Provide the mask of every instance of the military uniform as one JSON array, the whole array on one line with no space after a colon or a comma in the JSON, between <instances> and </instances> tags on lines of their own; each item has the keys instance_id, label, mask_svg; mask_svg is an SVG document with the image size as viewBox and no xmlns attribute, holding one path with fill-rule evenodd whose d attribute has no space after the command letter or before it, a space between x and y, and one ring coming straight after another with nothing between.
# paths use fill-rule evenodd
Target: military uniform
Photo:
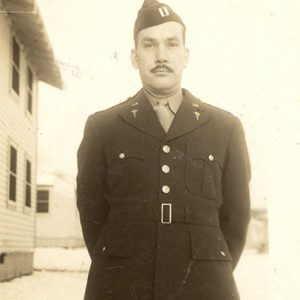
<instances>
[{"instance_id":1,"label":"military uniform","mask_svg":"<svg viewBox=\"0 0 300 300\"><path fill-rule=\"evenodd\" d=\"M137 94L126 101L110 109L91 115L87 121L84 137L78 152L77 200L85 240L92 259L85 296L86 300L96 299L177 300L232 300L239 299L232 272L238 261L244 246L249 217L249 190L248 185L250 177L249 159L242 127L238 119L229 113L204 103L193 96L187 90L183 90L183 101L168 132L164 131L142 89Z\"/></svg>"}]
</instances>

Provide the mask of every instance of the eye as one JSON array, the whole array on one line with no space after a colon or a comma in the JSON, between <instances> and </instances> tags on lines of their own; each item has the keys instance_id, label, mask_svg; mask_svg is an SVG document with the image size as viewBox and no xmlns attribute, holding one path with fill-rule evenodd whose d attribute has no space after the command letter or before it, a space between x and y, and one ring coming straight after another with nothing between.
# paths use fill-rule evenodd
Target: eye
<instances>
[{"instance_id":1,"label":"eye","mask_svg":"<svg viewBox=\"0 0 300 300\"><path fill-rule=\"evenodd\" d=\"M179 43L175 41L171 41L173 42L169 42L169 47L178 47L179 45Z\"/></svg>"},{"instance_id":2,"label":"eye","mask_svg":"<svg viewBox=\"0 0 300 300\"><path fill-rule=\"evenodd\" d=\"M153 43L144 43L143 47L144 45L144 48L147 48L148 49L153 47Z\"/></svg>"}]
</instances>

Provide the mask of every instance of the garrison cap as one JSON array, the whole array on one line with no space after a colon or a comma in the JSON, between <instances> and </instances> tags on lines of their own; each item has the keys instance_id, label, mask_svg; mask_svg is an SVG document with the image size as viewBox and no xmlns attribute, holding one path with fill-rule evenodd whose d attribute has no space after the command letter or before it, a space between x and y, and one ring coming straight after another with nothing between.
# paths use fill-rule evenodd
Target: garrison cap
<instances>
[{"instance_id":1,"label":"garrison cap","mask_svg":"<svg viewBox=\"0 0 300 300\"><path fill-rule=\"evenodd\" d=\"M134 39L136 39L138 33L143 29L161 24L167 22L174 21L180 23L186 30L186 28L181 18L173 11L171 7L165 4L159 2L155 0L145 0L141 8L138 13L137 18L135 22L134 29Z\"/></svg>"}]
</instances>

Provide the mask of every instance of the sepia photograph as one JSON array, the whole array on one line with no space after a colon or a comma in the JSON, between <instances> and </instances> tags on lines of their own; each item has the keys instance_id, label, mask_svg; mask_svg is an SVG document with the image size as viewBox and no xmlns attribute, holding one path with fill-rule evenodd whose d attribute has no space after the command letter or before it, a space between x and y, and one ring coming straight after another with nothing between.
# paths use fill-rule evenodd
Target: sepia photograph
<instances>
[{"instance_id":1,"label":"sepia photograph","mask_svg":"<svg viewBox=\"0 0 300 300\"><path fill-rule=\"evenodd\" d=\"M300 5L298 1L244 0L197 1L193 0L0 0L0 300L206 300L300 300L299 213L300 179L300 88Z\"/></svg>"}]
</instances>

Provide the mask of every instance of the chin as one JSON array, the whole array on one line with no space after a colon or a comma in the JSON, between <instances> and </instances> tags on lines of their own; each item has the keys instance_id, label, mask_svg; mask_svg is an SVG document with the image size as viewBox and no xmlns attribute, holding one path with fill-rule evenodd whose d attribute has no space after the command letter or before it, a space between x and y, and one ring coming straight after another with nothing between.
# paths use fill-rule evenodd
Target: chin
<instances>
[{"instance_id":1,"label":"chin","mask_svg":"<svg viewBox=\"0 0 300 300\"><path fill-rule=\"evenodd\" d=\"M152 87L152 89L151 89L155 94L162 95L166 95L170 94L174 92L174 87L158 86L156 87Z\"/></svg>"},{"instance_id":2,"label":"chin","mask_svg":"<svg viewBox=\"0 0 300 300\"><path fill-rule=\"evenodd\" d=\"M151 87L153 90L166 91L170 91L175 90L173 89L177 87L176 86L175 84L171 84L166 82L162 82L165 80L161 80L160 82L156 82L156 83L151 85Z\"/></svg>"}]
</instances>

